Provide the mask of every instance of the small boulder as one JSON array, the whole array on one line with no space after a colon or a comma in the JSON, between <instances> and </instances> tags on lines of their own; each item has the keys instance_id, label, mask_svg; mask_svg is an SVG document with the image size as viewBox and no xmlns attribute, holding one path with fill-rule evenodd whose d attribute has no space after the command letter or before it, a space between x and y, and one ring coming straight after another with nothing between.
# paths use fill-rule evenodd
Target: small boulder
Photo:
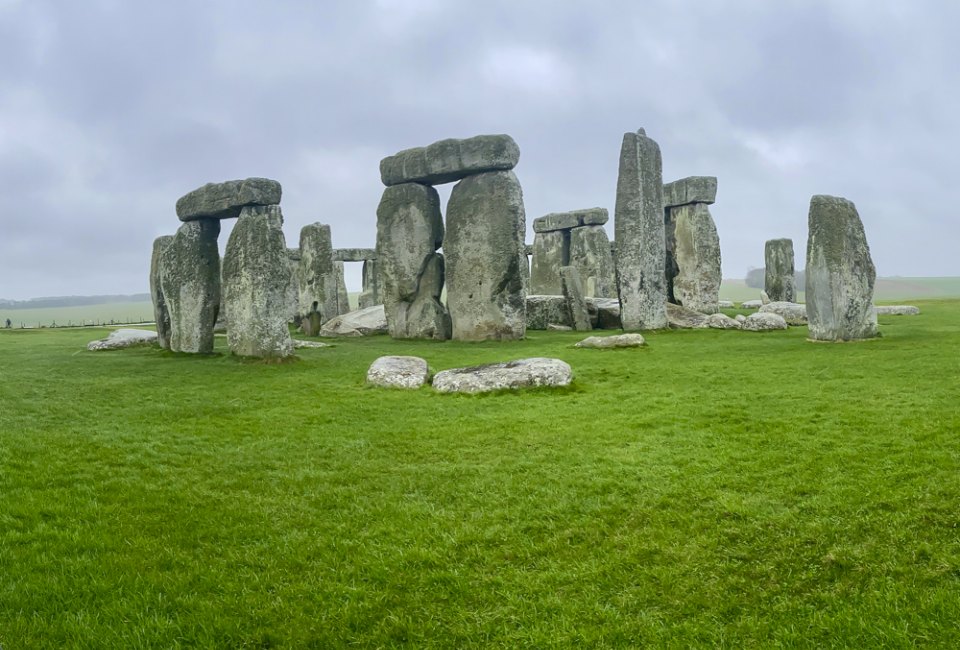
<instances>
[{"instance_id":1,"label":"small boulder","mask_svg":"<svg viewBox=\"0 0 960 650\"><path fill-rule=\"evenodd\" d=\"M670 328L677 329L690 329L705 328L709 327L708 322L708 316L700 312L670 303L666 303L666 311Z\"/></svg>"},{"instance_id":2,"label":"small boulder","mask_svg":"<svg viewBox=\"0 0 960 650\"><path fill-rule=\"evenodd\" d=\"M413 356L384 356L378 358L372 363L367 372L367 382L376 386L407 389L418 389L426 383L429 374L428 365L425 359Z\"/></svg>"},{"instance_id":3,"label":"small boulder","mask_svg":"<svg viewBox=\"0 0 960 650\"><path fill-rule=\"evenodd\" d=\"M741 329L741 324L738 320L721 313L715 313L708 316L707 321L708 327L716 329Z\"/></svg>"},{"instance_id":4,"label":"small boulder","mask_svg":"<svg viewBox=\"0 0 960 650\"><path fill-rule=\"evenodd\" d=\"M741 303L740 307L743 309L759 309L764 303L760 300L749 300Z\"/></svg>"},{"instance_id":5,"label":"small boulder","mask_svg":"<svg viewBox=\"0 0 960 650\"><path fill-rule=\"evenodd\" d=\"M580 348L609 349L614 348L642 347L646 345L644 337L638 333L624 333L626 334L607 336L591 336L575 344L575 347Z\"/></svg>"},{"instance_id":6,"label":"small boulder","mask_svg":"<svg viewBox=\"0 0 960 650\"><path fill-rule=\"evenodd\" d=\"M551 358L528 358L507 362L447 370L437 373L433 380L433 387L440 392L477 393L520 388L546 386L556 387L569 385L572 380L572 369L565 361Z\"/></svg>"},{"instance_id":7,"label":"small boulder","mask_svg":"<svg viewBox=\"0 0 960 650\"><path fill-rule=\"evenodd\" d=\"M87 344L87 350L96 351L119 349L157 342L158 338L157 332L149 330L135 329L118 329L111 332L106 338L94 341Z\"/></svg>"},{"instance_id":8,"label":"small boulder","mask_svg":"<svg viewBox=\"0 0 960 650\"><path fill-rule=\"evenodd\" d=\"M759 331L782 330L788 329L788 325L785 319L778 314L767 312L762 313L758 312L749 316L743 321L741 329L747 331Z\"/></svg>"},{"instance_id":9,"label":"small boulder","mask_svg":"<svg viewBox=\"0 0 960 650\"><path fill-rule=\"evenodd\" d=\"M379 334L384 334L388 332L384 306L381 304L347 313L336 317L328 321L321 327L319 335L325 337L369 336Z\"/></svg>"},{"instance_id":10,"label":"small boulder","mask_svg":"<svg viewBox=\"0 0 960 650\"><path fill-rule=\"evenodd\" d=\"M742 314L738 314L734 317L736 321L742 325L742 324L746 319L748 317Z\"/></svg>"},{"instance_id":11,"label":"small boulder","mask_svg":"<svg viewBox=\"0 0 960 650\"><path fill-rule=\"evenodd\" d=\"M719 300L718 303L718 308L723 309L734 308L734 302L727 300Z\"/></svg>"},{"instance_id":12,"label":"small boulder","mask_svg":"<svg viewBox=\"0 0 960 650\"><path fill-rule=\"evenodd\" d=\"M780 301L776 301L762 305L759 309L759 313L773 313L778 314L784 318L789 325L806 325L808 321L806 307L805 305L790 302Z\"/></svg>"}]
</instances>

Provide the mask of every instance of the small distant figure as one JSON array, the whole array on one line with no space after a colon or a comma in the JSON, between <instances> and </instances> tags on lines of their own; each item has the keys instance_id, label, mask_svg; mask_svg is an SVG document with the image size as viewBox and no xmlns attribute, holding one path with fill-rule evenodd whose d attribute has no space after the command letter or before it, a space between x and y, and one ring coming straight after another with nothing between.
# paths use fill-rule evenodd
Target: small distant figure
<instances>
[{"instance_id":1,"label":"small distant figure","mask_svg":"<svg viewBox=\"0 0 960 650\"><path fill-rule=\"evenodd\" d=\"M12 325L11 319L7 318L5 321L5 328L9 329L13 326Z\"/></svg>"}]
</instances>

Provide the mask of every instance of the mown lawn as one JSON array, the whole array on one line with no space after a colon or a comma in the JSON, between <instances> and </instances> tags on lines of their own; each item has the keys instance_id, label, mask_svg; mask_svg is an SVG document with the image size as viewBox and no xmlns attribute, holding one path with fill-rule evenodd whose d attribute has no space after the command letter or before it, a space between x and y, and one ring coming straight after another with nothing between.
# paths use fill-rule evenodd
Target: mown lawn
<instances>
[{"instance_id":1,"label":"mown lawn","mask_svg":"<svg viewBox=\"0 0 960 650\"><path fill-rule=\"evenodd\" d=\"M175 355L151 348L89 354L83 345L105 330L0 331L0 647L18 648L273 647L959 647L960 636L960 301L930 301L918 317L881 317L882 339L854 344L809 344L805 328L765 334L708 330L651 333L647 350L574 350L578 334L534 332L522 343L472 344L393 341L386 337L341 341L333 349L301 350L299 363L276 365ZM363 380L367 366L381 354L417 354L435 369L529 356L553 356L568 360L577 375L571 388L472 397L368 388Z\"/></svg>"}]
</instances>

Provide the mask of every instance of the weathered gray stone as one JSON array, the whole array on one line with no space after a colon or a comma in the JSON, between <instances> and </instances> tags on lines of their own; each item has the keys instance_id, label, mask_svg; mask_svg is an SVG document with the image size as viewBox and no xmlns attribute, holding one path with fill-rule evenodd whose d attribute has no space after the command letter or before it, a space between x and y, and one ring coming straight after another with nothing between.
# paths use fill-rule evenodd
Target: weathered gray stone
<instances>
[{"instance_id":1,"label":"weathered gray stone","mask_svg":"<svg viewBox=\"0 0 960 650\"><path fill-rule=\"evenodd\" d=\"M300 256L297 271L299 313L301 329L306 336L316 336L324 323L338 315L338 300L335 271L332 256L332 245L330 225L314 223L303 227L300 232L299 244Z\"/></svg>"},{"instance_id":2,"label":"weathered gray stone","mask_svg":"<svg viewBox=\"0 0 960 650\"><path fill-rule=\"evenodd\" d=\"M390 186L384 192L377 210L377 261L380 271L380 296L384 305L390 334L394 338L432 338L441 340L449 337L448 314L439 300L444 281L444 257L436 252L445 239L438 193L431 187L414 183Z\"/></svg>"},{"instance_id":3,"label":"weathered gray stone","mask_svg":"<svg viewBox=\"0 0 960 650\"><path fill-rule=\"evenodd\" d=\"M158 333L150 330L134 329L118 329L111 332L106 338L87 343L87 350L94 351L112 350L148 344L158 341Z\"/></svg>"},{"instance_id":4,"label":"weathered gray stone","mask_svg":"<svg viewBox=\"0 0 960 650\"><path fill-rule=\"evenodd\" d=\"M617 298L616 270L606 231L599 225L590 225L572 229L569 234L569 265L575 267L583 280L585 295L591 297Z\"/></svg>"},{"instance_id":5,"label":"weathered gray stone","mask_svg":"<svg viewBox=\"0 0 960 650\"><path fill-rule=\"evenodd\" d=\"M586 225L603 225L608 221L609 215L607 209L598 207L559 213L551 213L533 220L533 229L535 233L542 233L560 230L567 230Z\"/></svg>"},{"instance_id":6,"label":"weathered gray stone","mask_svg":"<svg viewBox=\"0 0 960 650\"><path fill-rule=\"evenodd\" d=\"M279 205L244 207L230 235L225 250L223 264L223 294L228 323L227 337L230 350L238 356L272 359L282 359L293 355L293 344L288 330L286 295L290 280L289 258L282 229L283 219Z\"/></svg>"},{"instance_id":7,"label":"weathered gray stone","mask_svg":"<svg viewBox=\"0 0 960 650\"><path fill-rule=\"evenodd\" d=\"M524 254L528 257L532 256L533 254L534 248L532 244L524 244Z\"/></svg>"},{"instance_id":8,"label":"weathered gray stone","mask_svg":"<svg viewBox=\"0 0 960 650\"><path fill-rule=\"evenodd\" d=\"M381 179L384 185L390 186L413 182L433 185L457 181L471 175L492 171L513 169L519 161L519 147L509 135L481 135L466 139L449 139L439 141L427 146L405 150L382 160L380 164Z\"/></svg>"},{"instance_id":9,"label":"weathered gray stone","mask_svg":"<svg viewBox=\"0 0 960 650\"><path fill-rule=\"evenodd\" d=\"M183 223L160 256L160 286L170 319L169 349L176 352L203 353L212 353L214 345L213 329L219 312L221 287L220 274L220 260L217 240L220 230L220 222L216 219L201 219Z\"/></svg>"},{"instance_id":10,"label":"weathered gray stone","mask_svg":"<svg viewBox=\"0 0 960 650\"><path fill-rule=\"evenodd\" d=\"M591 336L575 344L576 348L592 348L599 349L622 348L638 347L645 346L646 342L643 336L637 333L624 333L626 334L607 336Z\"/></svg>"},{"instance_id":11,"label":"weathered gray stone","mask_svg":"<svg viewBox=\"0 0 960 650\"><path fill-rule=\"evenodd\" d=\"M618 299L614 298L588 298L587 299L588 306L591 311L591 317L593 325L595 329L619 329L623 326L621 324L620 311L621 307Z\"/></svg>"},{"instance_id":12,"label":"weathered gray stone","mask_svg":"<svg viewBox=\"0 0 960 650\"><path fill-rule=\"evenodd\" d=\"M676 274L672 279L672 294L675 302L687 308L709 314L717 312L719 291L722 278L720 244L716 226L705 203L693 203L667 209L668 219L672 222L673 242L673 254L676 265Z\"/></svg>"},{"instance_id":13,"label":"weathered gray stone","mask_svg":"<svg viewBox=\"0 0 960 650\"><path fill-rule=\"evenodd\" d=\"M560 268L562 292L572 319L574 329L578 331L590 331L592 327L586 302L584 297L582 284L579 273L575 267L565 266Z\"/></svg>"},{"instance_id":14,"label":"weathered gray stone","mask_svg":"<svg viewBox=\"0 0 960 650\"><path fill-rule=\"evenodd\" d=\"M791 302L781 301L777 301L762 305L759 309L759 313L774 313L780 315L790 325L798 326L808 324L808 319L805 305Z\"/></svg>"},{"instance_id":15,"label":"weathered gray stone","mask_svg":"<svg viewBox=\"0 0 960 650\"><path fill-rule=\"evenodd\" d=\"M573 331L574 328L569 326L564 325L560 325L551 323L552 324L547 325L546 331Z\"/></svg>"},{"instance_id":16,"label":"weathered gray stone","mask_svg":"<svg viewBox=\"0 0 960 650\"><path fill-rule=\"evenodd\" d=\"M766 240L765 247L765 276L764 289L772 302L794 302L796 299L794 249L792 240L788 238Z\"/></svg>"},{"instance_id":17,"label":"weathered gray stone","mask_svg":"<svg viewBox=\"0 0 960 650\"><path fill-rule=\"evenodd\" d=\"M674 329L700 329L709 327L709 317L701 312L671 303L667 303L665 307L668 318L669 326Z\"/></svg>"},{"instance_id":18,"label":"weathered gray stone","mask_svg":"<svg viewBox=\"0 0 960 650\"><path fill-rule=\"evenodd\" d=\"M333 250L333 260L343 262L361 262L376 259L376 248L338 248Z\"/></svg>"},{"instance_id":19,"label":"weathered gray stone","mask_svg":"<svg viewBox=\"0 0 960 650\"><path fill-rule=\"evenodd\" d=\"M741 329L741 323L737 320L721 313L715 313L708 316L707 323L708 327L716 329Z\"/></svg>"},{"instance_id":20,"label":"weathered gray stone","mask_svg":"<svg viewBox=\"0 0 960 650\"><path fill-rule=\"evenodd\" d=\"M310 341L293 339L293 344L295 349L327 348L334 347L332 344L318 341Z\"/></svg>"},{"instance_id":21,"label":"weathered gray stone","mask_svg":"<svg viewBox=\"0 0 960 650\"><path fill-rule=\"evenodd\" d=\"M665 184L663 188L664 207L668 208L696 203L711 204L715 203L717 188L717 178L712 176L692 176Z\"/></svg>"},{"instance_id":22,"label":"weathered gray stone","mask_svg":"<svg viewBox=\"0 0 960 650\"><path fill-rule=\"evenodd\" d=\"M287 258L289 274L289 281L285 296L286 311L285 313L288 323L294 323L299 324L300 320L299 315L299 264L301 257L299 249L287 247ZM226 312L222 308L221 312Z\"/></svg>"},{"instance_id":23,"label":"weathered gray stone","mask_svg":"<svg viewBox=\"0 0 960 650\"><path fill-rule=\"evenodd\" d=\"M551 325L559 325L572 328L572 320L567 303L563 295L526 295L526 328L533 330L546 330Z\"/></svg>"},{"instance_id":24,"label":"weathered gray stone","mask_svg":"<svg viewBox=\"0 0 960 650\"><path fill-rule=\"evenodd\" d=\"M766 292L765 290L761 290L760 295L761 304L764 305L770 304L771 300L769 296Z\"/></svg>"},{"instance_id":25,"label":"weathered gray stone","mask_svg":"<svg viewBox=\"0 0 960 650\"><path fill-rule=\"evenodd\" d=\"M344 263L341 261L333 261L334 277L337 304L336 311L337 315L348 313L352 310L349 301L349 295L347 291L345 282Z\"/></svg>"},{"instance_id":26,"label":"weathered gray stone","mask_svg":"<svg viewBox=\"0 0 960 650\"><path fill-rule=\"evenodd\" d=\"M622 325L627 330L648 330L668 327L665 305L667 300L665 269L665 230L663 204L662 164L659 146L640 129L637 133L625 133L620 155L615 214L615 239L617 246L616 258Z\"/></svg>"},{"instance_id":27,"label":"weathered gray stone","mask_svg":"<svg viewBox=\"0 0 960 650\"><path fill-rule=\"evenodd\" d=\"M521 339L525 332L525 291L520 264L523 255L525 216L521 186L513 172L502 171L474 175L459 182L452 190L447 208L447 232L444 247L447 264L447 301L452 321L453 339L465 341Z\"/></svg>"},{"instance_id":28,"label":"weathered gray stone","mask_svg":"<svg viewBox=\"0 0 960 650\"><path fill-rule=\"evenodd\" d=\"M734 302L727 300L719 300L718 303L718 309L727 309L734 308Z\"/></svg>"},{"instance_id":29,"label":"weathered gray stone","mask_svg":"<svg viewBox=\"0 0 960 650\"><path fill-rule=\"evenodd\" d=\"M382 300L380 296L379 262L375 259L368 259L363 262L362 273L362 291L359 297L359 308L364 309L371 306L382 304Z\"/></svg>"},{"instance_id":30,"label":"weathered gray stone","mask_svg":"<svg viewBox=\"0 0 960 650\"><path fill-rule=\"evenodd\" d=\"M447 370L437 373L433 379L433 388L440 392L479 393L500 390L544 386L567 386L572 380L572 370L567 363L559 359L543 358L529 358L514 361Z\"/></svg>"},{"instance_id":31,"label":"weathered gray stone","mask_svg":"<svg viewBox=\"0 0 960 650\"><path fill-rule=\"evenodd\" d=\"M885 305L883 306L875 306L874 308L876 315L920 315L920 310L917 306L901 305Z\"/></svg>"},{"instance_id":32,"label":"weathered gray stone","mask_svg":"<svg viewBox=\"0 0 960 650\"><path fill-rule=\"evenodd\" d=\"M833 341L858 340L877 336L877 321L872 302L876 275L862 222L853 203L843 198L815 194L810 203L806 267L806 303L810 338L814 340Z\"/></svg>"},{"instance_id":33,"label":"weathered gray stone","mask_svg":"<svg viewBox=\"0 0 960 650\"><path fill-rule=\"evenodd\" d=\"M174 236L162 236L154 239L152 252L149 281L154 313L158 342L161 348L170 349L170 317L160 285L160 261L163 252L173 240Z\"/></svg>"},{"instance_id":34,"label":"weathered gray stone","mask_svg":"<svg viewBox=\"0 0 960 650\"><path fill-rule=\"evenodd\" d=\"M176 202L176 210L179 220L184 221L206 218L222 219L238 217L243 207L253 205L271 205L280 203L282 190L278 181L262 178L249 178L242 180L235 180L218 183L209 183L184 195Z\"/></svg>"},{"instance_id":35,"label":"weathered gray stone","mask_svg":"<svg viewBox=\"0 0 960 650\"><path fill-rule=\"evenodd\" d=\"M389 333L384 309L384 305L380 304L335 317L323 324L318 335L325 337L346 337L369 336Z\"/></svg>"},{"instance_id":36,"label":"weathered gray stone","mask_svg":"<svg viewBox=\"0 0 960 650\"><path fill-rule=\"evenodd\" d=\"M560 268L569 262L569 238L566 232L560 231L550 231L535 234L531 264L529 291L537 295L557 295L561 294Z\"/></svg>"},{"instance_id":37,"label":"weathered gray stone","mask_svg":"<svg viewBox=\"0 0 960 650\"><path fill-rule=\"evenodd\" d=\"M740 306L743 309L759 309L763 304L762 300L757 299L755 300L743 301Z\"/></svg>"},{"instance_id":38,"label":"weathered gray stone","mask_svg":"<svg viewBox=\"0 0 960 650\"><path fill-rule=\"evenodd\" d=\"M429 376L428 364L424 359L413 356L384 356L376 359L368 369L366 377L368 383L383 387L407 389L417 389L425 385Z\"/></svg>"},{"instance_id":39,"label":"weathered gray stone","mask_svg":"<svg viewBox=\"0 0 960 650\"><path fill-rule=\"evenodd\" d=\"M741 322L741 329L745 331L762 331L781 330L788 329L788 325L785 319L778 314L769 312L763 313L758 312L748 316Z\"/></svg>"},{"instance_id":40,"label":"weathered gray stone","mask_svg":"<svg viewBox=\"0 0 960 650\"><path fill-rule=\"evenodd\" d=\"M738 314L734 317L736 321L742 325L742 323L746 320L747 316L742 314Z\"/></svg>"}]
</instances>

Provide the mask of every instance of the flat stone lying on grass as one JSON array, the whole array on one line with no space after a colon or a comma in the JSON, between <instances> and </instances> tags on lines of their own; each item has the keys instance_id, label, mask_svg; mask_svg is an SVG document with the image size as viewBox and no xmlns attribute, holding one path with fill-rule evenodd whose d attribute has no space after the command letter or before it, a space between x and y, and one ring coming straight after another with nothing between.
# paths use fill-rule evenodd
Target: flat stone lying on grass
<instances>
[{"instance_id":1,"label":"flat stone lying on grass","mask_svg":"<svg viewBox=\"0 0 960 650\"><path fill-rule=\"evenodd\" d=\"M334 347L333 344L317 341L310 341L293 339L293 345L295 349L312 348L325 348Z\"/></svg>"},{"instance_id":2,"label":"flat stone lying on grass","mask_svg":"<svg viewBox=\"0 0 960 650\"><path fill-rule=\"evenodd\" d=\"M875 306L874 308L877 315L920 315L919 307L907 305L885 305L883 306Z\"/></svg>"},{"instance_id":3,"label":"flat stone lying on grass","mask_svg":"<svg viewBox=\"0 0 960 650\"><path fill-rule=\"evenodd\" d=\"M477 393L520 388L546 386L556 387L569 385L572 380L572 369L565 361L551 358L528 358L514 361L447 370L437 373L433 380L433 387L440 392Z\"/></svg>"},{"instance_id":4,"label":"flat stone lying on grass","mask_svg":"<svg viewBox=\"0 0 960 650\"><path fill-rule=\"evenodd\" d=\"M367 372L367 382L376 386L409 389L418 389L426 383L429 375L428 365L425 359L413 356L384 356L378 358L372 363Z\"/></svg>"},{"instance_id":5,"label":"flat stone lying on grass","mask_svg":"<svg viewBox=\"0 0 960 650\"><path fill-rule=\"evenodd\" d=\"M700 312L670 303L666 303L666 311L670 328L677 329L692 329L705 328L709 327L708 322L708 316Z\"/></svg>"},{"instance_id":6,"label":"flat stone lying on grass","mask_svg":"<svg viewBox=\"0 0 960 650\"><path fill-rule=\"evenodd\" d=\"M764 304L762 300L749 300L747 301L743 301L740 306L743 309L758 309Z\"/></svg>"},{"instance_id":7,"label":"flat stone lying on grass","mask_svg":"<svg viewBox=\"0 0 960 650\"><path fill-rule=\"evenodd\" d=\"M551 323L546 326L546 331L573 331L574 328L570 326Z\"/></svg>"},{"instance_id":8,"label":"flat stone lying on grass","mask_svg":"<svg viewBox=\"0 0 960 650\"><path fill-rule=\"evenodd\" d=\"M367 336L387 333L388 329L384 306L382 304L354 311L335 317L324 324L321 329L319 335L326 337Z\"/></svg>"},{"instance_id":9,"label":"flat stone lying on grass","mask_svg":"<svg viewBox=\"0 0 960 650\"><path fill-rule=\"evenodd\" d=\"M807 313L805 305L791 302L781 301L776 301L762 305L759 309L759 313L774 313L782 316L789 325L806 325L808 321Z\"/></svg>"},{"instance_id":10,"label":"flat stone lying on grass","mask_svg":"<svg viewBox=\"0 0 960 650\"><path fill-rule=\"evenodd\" d=\"M158 338L157 332L149 330L133 329L118 329L111 332L106 338L89 342L86 350L95 351L119 349L134 346L156 342Z\"/></svg>"},{"instance_id":11,"label":"flat stone lying on grass","mask_svg":"<svg viewBox=\"0 0 960 650\"><path fill-rule=\"evenodd\" d=\"M718 308L723 309L734 308L734 302L727 300L719 300L718 303Z\"/></svg>"},{"instance_id":12,"label":"flat stone lying on grass","mask_svg":"<svg viewBox=\"0 0 960 650\"><path fill-rule=\"evenodd\" d=\"M602 349L619 348L640 347L646 345L645 339L641 334L635 333L624 333L626 334L607 336L591 336L575 344L576 348L589 348Z\"/></svg>"},{"instance_id":13,"label":"flat stone lying on grass","mask_svg":"<svg viewBox=\"0 0 960 650\"><path fill-rule=\"evenodd\" d=\"M781 330L788 329L788 325L785 319L778 314L768 312L760 313L758 312L747 317L742 323L741 329L745 331L760 331Z\"/></svg>"},{"instance_id":14,"label":"flat stone lying on grass","mask_svg":"<svg viewBox=\"0 0 960 650\"><path fill-rule=\"evenodd\" d=\"M707 322L708 327L716 329L741 329L741 323L737 320L721 313L716 313L709 316L708 315Z\"/></svg>"}]
</instances>

